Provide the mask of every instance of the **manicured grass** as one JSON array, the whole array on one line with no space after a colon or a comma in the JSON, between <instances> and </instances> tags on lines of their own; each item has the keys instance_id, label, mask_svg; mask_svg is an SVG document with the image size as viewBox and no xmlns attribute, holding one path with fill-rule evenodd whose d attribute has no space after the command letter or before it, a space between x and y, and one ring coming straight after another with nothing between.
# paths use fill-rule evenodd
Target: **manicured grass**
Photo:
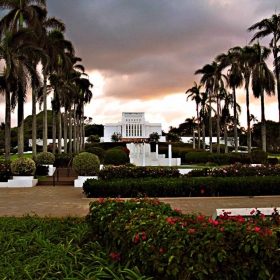
<instances>
[{"instance_id":1,"label":"manicured grass","mask_svg":"<svg viewBox=\"0 0 280 280\"><path fill-rule=\"evenodd\" d=\"M10 156L10 160L12 161L18 158L18 154L13 154ZM28 154L24 154L23 157L30 158L32 159L33 157L32 153ZM5 160L5 155L1 155L0 158L0 160Z\"/></svg>"}]
</instances>

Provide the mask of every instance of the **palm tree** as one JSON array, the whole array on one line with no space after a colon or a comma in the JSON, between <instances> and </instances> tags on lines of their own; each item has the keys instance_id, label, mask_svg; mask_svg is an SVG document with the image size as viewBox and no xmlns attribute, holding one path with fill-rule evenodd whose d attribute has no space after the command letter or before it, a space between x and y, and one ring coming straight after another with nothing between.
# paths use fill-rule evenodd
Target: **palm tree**
<instances>
[{"instance_id":1,"label":"palm tree","mask_svg":"<svg viewBox=\"0 0 280 280\"><path fill-rule=\"evenodd\" d=\"M238 150L238 141L237 120L237 110L236 103L237 105L236 94L236 89L241 86L242 86L243 82L243 66L238 60L235 53L231 50L229 50L227 54L219 54L216 58L216 60L220 62L220 66L221 70L230 67L228 71L228 84L231 89L232 89L234 106L233 108L234 110L234 132L235 152L239 151Z\"/></svg>"},{"instance_id":2,"label":"palm tree","mask_svg":"<svg viewBox=\"0 0 280 280\"><path fill-rule=\"evenodd\" d=\"M230 113L230 108L234 108L234 105L236 105L236 109L238 116L241 112L241 108L239 104L234 104L234 98L232 93L227 92L227 90L223 88L222 87L220 94L223 95L222 117L222 121L224 128L224 133L225 149L225 153L228 153L228 141L227 132L228 122L232 117L232 115Z\"/></svg>"},{"instance_id":3,"label":"palm tree","mask_svg":"<svg viewBox=\"0 0 280 280\"><path fill-rule=\"evenodd\" d=\"M275 80L273 72L269 69L265 61L269 56L271 52L269 48L261 46L259 43L253 45L254 53L254 57L252 54L252 88L254 96L261 99L261 123L262 145L262 149L266 152L266 126L265 111L264 92L270 96L275 94Z\"/></svg>"},{"instance_id":4,"label":"palm tree","mask_svg":"<svg viewBox=\"0 0 280 280\"><path fill-rule=\"evenodd\" d=\"M251 31L258 30L254 35L250 42L250 43L268 36L272 36L272 38L269 45L273 53L275 74L277 87L278 106L279 126L279 137L280 135L280 71L278 61L279 44L278 44L280 32L280 14L275 14L270 18L266 18L254 24L250 27L249 26L248 31Z\"/></svg>"},{"instance_id":5,"label":"palm tree","mask_svg":"<svg viewBox=\"0 0 280 280\"><path fill-rule=\"evenodd\" d=\"M247 128L247 140L248 152L251 152L251 134L250 113L250 109L249 88L252 70L252 68L254 64L255 59L254 58L254 54L255 52L253 46L249 46L241 47L238 46L230 49L233 53L236 59L242 66L243 75L245 84L244 86L246 91L246 106Z\"/></svg>"},{"instance_id":6,"label":"palm tree","mask_svg":"<svg viewBox=\"0 0 280 280\"><path fill-rule=\"evenodd\" d=\"M207 92L202 92L201 95L201 102L199 115L200 121L202 128L202 147L205 151L206 146L205 143L205 124L208 118L209 114L209 109L210 107L208 103L208 96Z\"/></svg>"},{"instance_id":7,"label":"palm tree","mask_svg":"<svg viewBox=\"0 0 280 280\"><path fill-rule=\"evenodd\" d=\"M227 79L225 75L223 74L222 73L220 68L217 62L213 60L212 64L207 64L200 69L196 71L195 70L195 74L201 74L203 75L200 81L201 84L205 86L207 94L208 94L209 108L209 134L210 150L211 154L213 152L212 143L212 106L211 104L213 100L213 95L215 95L220 87L224 87L224 83L225 83ZM219 116L217 116L217 151L219 154L220 150L220 127Z\"/></svg>"},{"instance_id":8,"label":"palm tree","mask_svg":"<svg viewBox=\"0 0 280 280\"><path fill-rule=\"evenodd\" d=\"M7 30L11 30L12 32L16 32L17 30L22 29L24 25L30 29L38 31L40 28L40 17L46 14L45 4L45 0L27 0L23 1L19 0L18 1L12 0L6 0L0 2L0 10L9 10L9 12L1 19L0 24L0 37L7 34ZM18 103L18 124L19 156L22 156L23 152L23 117L23 105L26 92L25 93L27 84L26 81L18 80L18 89L17 93L24 96L13 97ZM38 76L34 67L36 68L36 65L31 68L31 64L29 64L29 73L34 77L32 78L34 87L38 82ZM36 46L37 40L34 36L33 42ZM32 59L36 61L36 59L32 51ZM25 66L25 72L27 69L25 64ZM5 107L9 108L9 104ZM35 92L33 87L32 91ZM32 43L29 41L29 45ZM32 98L32 99L34 103L34 98ZM6 100L8 103L8 98ZM35 147L37 145L32 145ZM7 132L9 131L7 128ZM30 45L29 48L30 51Z\"/></svg>"},{"instance_id":9,"label":"palm tree","mask_svg":"<svg viewBox=\"0 0 280 280\"><path fill-rule=\"evenodd\" d=\"M11 126L9 120L10 111L9 113L10 108L14 109L17 103L18 107L18 153L19 157L23 156L23 121L24 117L23 112L24 104L28 84L34 86L38 86L40 82L39 76L31 60L42 54L42 50L33 45L34 39L34 33L28 29L22 28L18 31L12 32L6 30L5 36L2 42L1 51L1 56L5 62L5 67L3 77L6 82L7 89L6 92L6 111L7 125ZM6 130L9 134L10 129L7 127ZM9 96L12 92L11 100ZM8 143L5 148L8 149ZM13 85L9 85L12 81Z\"/></svg>"},{"instance_id":10,"label":"palm tree","mask_svg":"<svg viewBox=\"0 0 280 280\"><path fill-rule=\"evenodd\" d=\"M196 118L198 122L197 121L198 139L198 148L200 148L200 129L199 112L199 105L201 101L201 95L200 91L201 85L199 85L195 82L194 81L194 86L186 91L186 94L188 94L187 98L187 102L190 97L192 101L195 101L196 105L196 110L197 116ZM194 144L195 142L195 137L193 140Z\"/></svg>"}]
</instances>

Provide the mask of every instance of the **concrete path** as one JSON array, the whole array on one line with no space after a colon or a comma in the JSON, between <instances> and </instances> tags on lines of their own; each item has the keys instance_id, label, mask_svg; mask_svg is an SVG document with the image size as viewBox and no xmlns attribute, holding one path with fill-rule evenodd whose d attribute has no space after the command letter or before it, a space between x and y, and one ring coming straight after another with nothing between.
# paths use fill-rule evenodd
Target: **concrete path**
<instances>
[{"instance_id":1,"label":"concrete path","mask_svg":"<svg viewBox=\"0 0 280 280\"><path fill-rule=\"evenodd\" d=\"M87 199L82 193L82 188L75 188L72 186L59 186L55 187L49 186L35 186L37 187L25 188L0 188L0 216L21 216L27 213L35 213L40 216L44 216L48 215L55 216L65 216L69 215L76 216L85 216L88 211L88 206L90 201L94 201L96 199ZM161 201L168 203L174 208L180 209L185 213L200 213L206 215L212 216L216 208L217 209L240 208L280 207L280 196L264 196L251 198L247 197L219 197L191 198L187 197L181 198L160 198Z\"/></svg>"}]
</instances>

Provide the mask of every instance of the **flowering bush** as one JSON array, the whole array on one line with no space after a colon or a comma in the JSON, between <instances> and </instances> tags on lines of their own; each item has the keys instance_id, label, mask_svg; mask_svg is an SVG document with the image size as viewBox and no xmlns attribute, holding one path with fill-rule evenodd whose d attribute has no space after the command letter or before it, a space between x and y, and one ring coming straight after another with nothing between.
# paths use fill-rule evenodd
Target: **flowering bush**
<instances>
[{"instance_id":1,"label":"flowering bush","mask_svg":"<svg viewBox=\"0 0 280 280\"><path fill-rule=\"evenodd\" d=\"M14 160L11 164L11 171L14 176L32 176L34 175L36 170L36 166L35 162L31 159L22 157L23 158L18 158Z\"/></svg>"},{"instance_id":2,"label":"flowering bush","mask_svg":"<svg viewBox=\"0 0 280 280\"><path fill-rule=\"evenodd\" d=\"M7 161L3 161L5 162L0 162L0 182L7 182L8 180L11 176L12 175L11 170L11 162Z\"/></svg>"},{"instance_id":3,"label":"flowering bush","mask_svg":"<svg viewBox=\"0 0 280 280\"><path fill-rule=\"evenodd\" d=\"M262 165L262 164L255 166L245 164L237 163L225 167L219 168L212 168L210 175L214 177L241 177L256 176L260 177L267 176L276 176L280 175L280 165Z\"/></svg>"},{"instance_id":4,"label":"flowering bush","mask_svg":"<svg viewBox=\"0 0 280 280\"><path fill-rule=\"evenodd\" d=\"M88 176L97 175L100 169L100 163L99 159L96 155L86 152L82 152L74 157L73 162L73 169L81 176Z\"/></svg>"},{"instance_id":5,"label":"flowering bush","mask_svg":"<svg viewBox=\"0 0 280 280\"><path fill-rule=\"evenodd\" d=\"M40 164L48 164L52 165L54 163L55 159L55 157L53 153L49 152L42 152L37 155L37 163Z\"/></svg>"},{"instance_id":6,"label":"flowering bush","mask_svg":"<svg viewBox=\"0 0 280 280\"><path fill-rule=\"evenodd\" d=\"M172 178L181 176L178 170L179 169L171 168L160 168L138 167L134 167L123 165L119 165L121 166L112 166L106 167L101 170L99 174L99 178L104 180L108 180L130 178L145 178L149 177L154 178L162 178L167 177Z\"/></svg>"},{"instance_id":7,"label":"flowering bush","mask_svg":"<svg viewBox=\"0 0 280 280\"><path fill-rule=\"evenodd\" d=\"M94 234L98 236L105 246L111 248L112 258L122 263L130 261L133 266L137 266L141 272L147 276L151 275L158 279L271 279L280 274L280 256L278 252L280 248L279 237L279 214L276 208L270 217L265 217L260 214L247 219L241 216L231 217L226 213L217 220L201 215L185 215L178 209L173 210L156 199L150 200L150 198L126 200L118 199L114 200L101 198L97 201L90 204L90 211L87 216L87 220Z\"/></svg>"}]
</instances>

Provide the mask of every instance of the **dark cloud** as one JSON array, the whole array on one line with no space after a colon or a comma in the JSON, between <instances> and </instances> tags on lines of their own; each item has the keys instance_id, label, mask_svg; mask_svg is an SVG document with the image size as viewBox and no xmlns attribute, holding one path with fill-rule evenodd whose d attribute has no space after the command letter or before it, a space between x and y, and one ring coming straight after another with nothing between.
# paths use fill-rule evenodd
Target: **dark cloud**
<instances>
[{"instance_id":1,"label":"dark cloud","mask_svg":"<svg viewBox=\"0 0 280 280\"><path fill-rule=\"evenodd\" d=\"M144 100L161 99L167 96L179 93L184 94L187 89L193 85L193 81L200 81L200 76L193 75L196 70L213 61L217 54L226 52L229 48L237 45L244 46L249 42L254 33L247 33L247 28L266 17L270 17L274 13L279 1L275 0L159 0L66 0L62 1L47 0L49 15L59 17L66 25L66 37L74 43L77 56L81 57L87 72L98 71L104 77L105 81L101 98L106 99L110 102L116 98L123 104L134 100ZM168 120L171 114L168 111ZM243 103L244 97L240 97ZM146 111L143 107L141 111Z\"/></svg>"}]
</instances>

